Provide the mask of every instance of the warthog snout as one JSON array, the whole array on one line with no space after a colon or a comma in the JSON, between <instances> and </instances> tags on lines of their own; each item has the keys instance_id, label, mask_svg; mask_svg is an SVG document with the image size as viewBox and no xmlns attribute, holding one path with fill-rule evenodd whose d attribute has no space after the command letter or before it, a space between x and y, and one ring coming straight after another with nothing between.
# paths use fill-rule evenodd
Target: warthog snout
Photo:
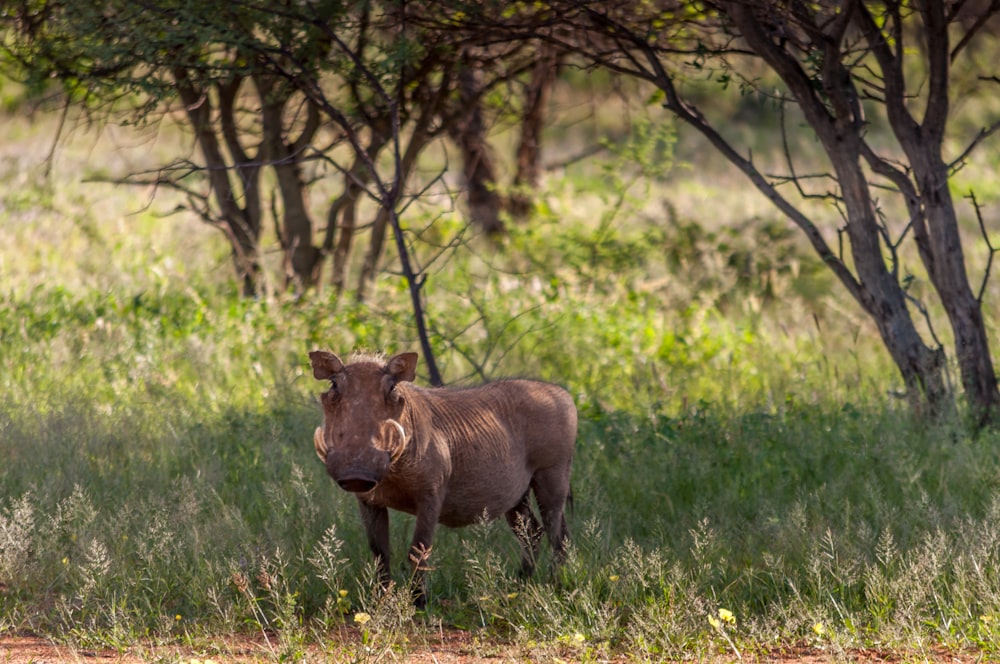
<instances>
[{"instance_id":1,"label":"warthog snout","mask_svg":"<svg viewBox=\"0 0 1000 664\"><path fill-rule=\"evenodd\" d=\"M323 427L318 427L314 434L314 446L318 457L324 462L328 473L338 486L346 491L354 493L365 493L374 489L388 472L392 457L389 451L379 448L385 445L379 439L362 446L358 445L338 448L327 444ZM393 433L399 425L388 429Z\"/></svg>"},{"instance_id":2,"label":"warthog snout","mask_svg":"<svg viewBox=\"0 0 1000 664\"><path fill-rule=\"evenodd\" d=\"M328 457L326 465L328 473L338 486L349 492L356 493L365 493L372 490L381 482L389 468L390 460L388 453L373 449L361 459L343 460L342 456L332 452Z\"/></svg>"},{"instance_id":3,"label":"warthog snout","mask_svg":"<svg viewBox=\"0 0 1000 664\"><path fill-rule=\"evenodd\" d=\"M361 476L355 476L351 475L335 479L337 483L342 489L354 493L365 493L375 488L379 481L372 478Z\"/></svg>"}]
</instances>

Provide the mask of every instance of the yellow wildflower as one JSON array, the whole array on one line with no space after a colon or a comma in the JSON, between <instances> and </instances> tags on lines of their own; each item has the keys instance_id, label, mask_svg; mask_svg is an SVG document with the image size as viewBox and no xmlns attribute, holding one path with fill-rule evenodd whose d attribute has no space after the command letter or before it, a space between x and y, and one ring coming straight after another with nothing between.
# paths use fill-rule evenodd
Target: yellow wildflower
<instances>
[{"instance_id":1,"label":"yellow wildflower","mask_svg":"<svg viewBox=\"0 0 1000 664\"><path fill-rule=\"evenodd\" d=\"M371 620L371 616L364 612L359 612L354 615L354 622L359 625L364 625Z\"/></svg>"}]
</instances>

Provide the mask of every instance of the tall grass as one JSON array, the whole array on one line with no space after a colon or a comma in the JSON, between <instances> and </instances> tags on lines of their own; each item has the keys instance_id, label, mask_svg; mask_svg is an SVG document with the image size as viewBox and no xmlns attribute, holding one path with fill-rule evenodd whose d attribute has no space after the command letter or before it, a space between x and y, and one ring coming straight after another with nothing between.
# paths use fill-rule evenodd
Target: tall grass
<instances>
[{"instance_id":1,"label":"tall grass","mask_svg":"<svg viewBox=\"0 0 1000 664\"><path fill-rule=\"evenodd\" d=\"M635 200L601 202L600 183L572 176L555 185L535 224L515 230L500 250L467 242L434 269L425 285L437 353L450 383L518 373L558 381L576 397L582 421L573 478L572 546L567 564L526 582L518 578L516 541L501 523L439 533L434 549L429 612L414 617L400 554L393 570L397 585L387 594L377 587L353 499L333 486L312 452L311 433L320 416L305 352L315 347L399 350L415 347L412 320L396 277L384 276L364 306L326 293L299 300L275 296L249 301L234 297L221 244L181 220L171 228L125 192L96 190L68 179L37 187L6 173L0 229L16 240L0 248L5 283L0 312L0 631L29 630L80 647L196 642L235 631L258 635L274 659L298 659L309 644L363 661L408 651L444 624L465 628L528 657L596 658L619 653L646 659L745 655L801 643L838 651L863 646L925 652L940 645L995 653L1000 642L1000 442L993 431L970 437L959 425L918 426L893 396L896 377L864 319L838 298L802 249L775 224L737 234L670 211L655 220L645 200L661 192L633 191ZM413 519L393 515L394 551L404 551ZM441 242L453 239L459 227L440 224ZM429 225L436 212L409 221Z\"/></svg>"}]
</instances>

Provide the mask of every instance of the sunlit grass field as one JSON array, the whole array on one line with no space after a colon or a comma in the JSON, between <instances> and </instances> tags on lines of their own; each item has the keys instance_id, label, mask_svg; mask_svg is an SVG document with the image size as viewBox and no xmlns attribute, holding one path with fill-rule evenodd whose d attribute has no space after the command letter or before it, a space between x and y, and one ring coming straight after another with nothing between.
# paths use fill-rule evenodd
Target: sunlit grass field
<instances>
[{"instance_id":1,"label":"sunlit grass field","mask_svg":"<svg viewBox=\"0 0 1000 664\"><path fill-rule=\"evenodd\" d=\"M306 353L312 349L418 350L404 284L388 271L364 305L326 290L299 298L273 291L256 301L238 298L222 236L189 216L174 213L170 195L83 181L89 177L151 167L163 136L80 129L63 138L45 178L54 120L2 119L10 138L0 150L0 511L0 633L37 633L77 648L200 643L231 633L263 634L273 661L299 660L308 645L367 661L402 655L442 626L470 630L487 646L527 658L740 658L807 644L837 656L863 646L926 654L941 646L996 657L1000 641L1000 437L990 430L973 436L958 422L931 427L912 421L898 393L900 383L873 330L786 226L732 176L676 167L653 184L619 178L620 159L551 174L537 217L496 247L471 237L431 269L425 287L434 347L449 384L520 374L561 383L575 396L580 413L569 562L528 582L518 580L516 543L503 523L437 534L428 611L415 615L404 590L384 594L375 584L353 497L333 487L313 452L311 435L321 416ZM405 223L449 239L461 232L457 211L417 206ZM393 546L401 562L413 520L393 515ZM408 571L398 562L393 573L402 588Z\"/></svg>"}]
</instances>

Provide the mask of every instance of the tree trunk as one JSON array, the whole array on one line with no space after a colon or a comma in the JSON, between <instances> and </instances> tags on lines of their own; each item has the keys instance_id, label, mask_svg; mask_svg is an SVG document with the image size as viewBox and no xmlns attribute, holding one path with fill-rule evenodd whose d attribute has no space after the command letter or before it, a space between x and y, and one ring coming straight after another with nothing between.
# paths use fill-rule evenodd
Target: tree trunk
<instances>
[{"instance_id":1,"label":"tree trunk","mask_svg":"<svg viewBox=\"0 0 1000 664\"><path fill-rule=\"evenodd\" d=\"M340 196L332 202L327 215L327 228L324 243L324 250L332 253L332 261L330 281L336 293L341 294L346 286L346 274L356 228L357 203L362 190L360 186L353 181L349 172L344 177L344 189ZM351 171L357 171L357 161ZM335 233L340 230L339 236Z\"/></svg>"},{"instance_id":2,"label":"tree trunk","mask_svg":"<svg viewBox=\"0 0 1000 664\"><path fill-rule=\"evenodd\" d=\"M974 295L968 280L958 227L958 222L948 185L947 166L933 155L927 155L927 160L911 160L919 186L924 218L914 221L914 232L922 260L947 315L954 337L955 352L965 396L974 419L982 426L1000 411L1000 397L980 303Z\"/></svg>"},{"instance_id":3,"label":"tree trunk","mask_svg":"<svg viewBox=\"0 0 1000 664\"><path fill-rule=\"evenodd\" d=\"M762 9L760 15L738 1L725 6L747 43L784 81L822 145L831 163L846 213L846 227L859 284L852 294L875 322L885 345L902 375L910 402L915 412L933 420L953 413L953 400L944 377L944 352L925 345L915 326L907 304L906 295L895 273L886 265L877 215L861 160L865 125L864 110L850 73L841 59L841 40L846 33L846 25L833 24L819 45L823 63L819 81L821 89L768 30L772 16Z\"/></svg>"},{"instance_id":4,"label":"tree trunk","mask_svg":"<svg viewBox=\"0 0 1000 664\"><path fill-rule=\"evenodd\" d=\"M919 416L931 421L953 414L953 400L944 377L944 349L927 347L915 326L906 299L906 295L896 277L887 267L883 255L875 209L862 170L857 162L839 165L834 162L847 214L847 233L860 284L858 302L873 319L884 343L902 376L912 410Z\"/></svg>"},{"instance_id":5,"label":"tree trunk","mask_svg":"<svg viewBox=\"0 0 1000 664\"><path fill-rule=\"evenodd\" d=\"M378 268L378 264L384 250L385 236L390 220L390 211L384 206L380 206L377 211L372 225L369 246L362 267L355 295L358 302L362 302L366 299L368 290L374 281Z\"/></svg>"},{"instance_id":6,"label":"tree trunk","mask_svg":"<svg viewBox=\"0 0 1000 664\"><path fill-rule=\"evenodd\" d=\"M487 138L487 133L482 110L482 77L478 67L464 58L457 78L460 108L465 112L449 129L452 138L458 146L461 153L470 221L490 236L505 232L500 218L502 203L496 188L497 181L495 165Z\"/></svg>"},{"instance_id":7,"label":"tree trunk","mask_svg":"<svg viewBox=\"0 0 1000 664\"><path fill-rule=\"evenodd\" d=\"M430 140L428 128L432 119L436 116L441 98L444 90L422 108L411 133L404 152L398 159L391 188L398 200L405 189L406 183L420 153ZM391 222L398 224L397 210L387 207L386 201L382 200L373 223L370 242L359 277L356 295L358 301L364 301L368 288L374 280L383 250L386 231ZM398 149L399 135L393 137Z\"/></svg>"},{"instance_id":8,"label":"tree trunk","mask_svg":"<svg viewBox=\"0 0 1000 664\"><path fill-rule=\"evenodd\" d=\"M190 82L185 70L176 68L173 72L178 92L206 163L206 168L211 189L219 209L218 218L213 220L224 232L230 242L234 267L243 284L242 291L245 296L251 297L258 294L260 269L258 257L258 249L261 226L260 216L251 213L260 206L242 208L236 203L237 198L229 178L230 169L223 155L213 123L211 99L207 90L196 89ZM248 201L257 200L257 169L243 169L243 192Z\"/></svg>"},{"instance_id":9,"label":"tree trunk","mask_svg":"<svg viewBox=\"0 0 1000 664\"><path fill-rule=\"evenodd\" d=\"M287 257L286 264L285 287L295 284L299 290L305 290L315 284L323 253L313 245L313 223L305 201L305 187L302 181L300 166L303 154L318 126L318 114L313 106L309 106L309 116L302 134L294 143L287 141L283 115L289 98L275 81L259 75L256 79L262 106L262 143L267 161L275 172L281 197L283 210L279 231L279 238Z\"/></svg>"},{"instance_id":10,"label":"tree trunk","mask_svg":"<svg viewBox=\"0 0 1000 664\"><path fill-rule=\"evenodd\" d=\"M218 83L220 124L223 138L235 165L234 171L239 180L243 200L242 213L253 232L255 245L259 240L262 227L263 211L260 194L261 150L259 146L254 154L247 154L242 145L236 117L236 99L243 78L237 77L232 80Z\"/></svg>"},{"instance_id":11,"label":"tree trunk","mask_svg":"<svg viewBox=\"0 0 1000 664\"><path fill-rule=\"evenodd\" d=\"M331 283L338 294L342 293L347 284L347 269L357 224L357 206L367 184L372 181L373 175L362 158L356 158L350 169L344 175L344 187L340 196L331 203L327 218L327 231L323 246L325 252L333 252ZM372 121L372 134L369 144L365 150L368 163L374 163L377 157L389 140L389 131L388 122L383 123ZM340 233L334 246L335 233L339 227Z\"/></svg>"},{"instance_id":12,"label":"tree trunk","mask_svg":"<svg viewBox=\"0 0 1000 664\"><path fill-rule=\"evenodd\" d=\"M905 154L912 174L905 174L881 162L878 170L891 179L905 196L919 255L946 313L953 333L955 352L965 396L974 419L981 425L996 417L1000 410L1000 396L981 309L969 283L954 204L949 187L949 168L942 158L943 146L950 111L949 82L954 53L949 41L948 8L939 0L927 0L919 9L924 30L927 77L920 82L927 90L923 116L919 122L911 113L911 104L900 49L890 47L884 38L884 27L862 6L855 13L854 22L869 43L881 69L885 88L884 102L890 126Z\"/></svg>"},{"instance_id":13,"label":"tree trunk","mask_svg":"<svg viewBox=\"0 0 1000 664\"><path fill-rule=\"evenodd\" d=\"M540 43L537 48L537 59L526 90L520 126L521 132L516 154L516 173L513 182L513 191L509 199L508 207L512 216L518 219L524 219L532 211L534 204L534 196L540 184L541 178L541 136L545 123L547 107L557 75L559 59L554 48L546 43Z\"/></svg>"}]
</instances>

